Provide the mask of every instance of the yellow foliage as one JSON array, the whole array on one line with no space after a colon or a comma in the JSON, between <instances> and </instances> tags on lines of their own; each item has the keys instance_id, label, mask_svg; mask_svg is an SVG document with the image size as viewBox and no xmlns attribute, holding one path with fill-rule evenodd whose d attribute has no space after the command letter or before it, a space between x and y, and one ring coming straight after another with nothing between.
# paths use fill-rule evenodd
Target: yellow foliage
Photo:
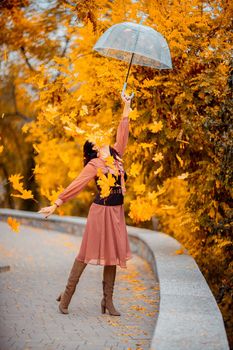
<instances>
[{"instance_id":1,"label":"yellow foliage","mask_svg":"<svg viewBox=\"0 0 233 350\"><path fill-rule=\"evenodd\" d=\"M130 207L129 216L133 221L137 223L137 222L150 220L153 215L154 215L155 211L154 207L151 204L146 198L141 197L137 197L136 199L131 201L130 203Z\"/></svg>"},{"instance_id":2,"label":"yellow foliage","mask_svg":"<svg viewBox=\"0 0 233 350\"><path fill-rule=\"evenodd\" d=\"M134 184L134 190L137 195L141 194L145 192L146 188L145 184L136 184L138 183Z\"/></svg>"}]
</instances>

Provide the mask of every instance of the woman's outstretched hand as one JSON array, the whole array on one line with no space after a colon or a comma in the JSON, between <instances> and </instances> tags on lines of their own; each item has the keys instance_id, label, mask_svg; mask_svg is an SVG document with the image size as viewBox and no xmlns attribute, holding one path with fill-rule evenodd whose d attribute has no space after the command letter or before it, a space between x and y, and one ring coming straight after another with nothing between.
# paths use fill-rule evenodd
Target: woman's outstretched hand
<instances>
[{"instance_id":1,"label":"woman's outstretched hand","mask_svg":"<svg viewBox=\"0 0 233 350\"><path fill-rule=\"evenodd\" d=\"M56 210L57 207L54 203L54 205L46 207L41 208L38 212L39 213L45 214L45 218L46 218L50 215Z\"/></svg>"}]
</instances>

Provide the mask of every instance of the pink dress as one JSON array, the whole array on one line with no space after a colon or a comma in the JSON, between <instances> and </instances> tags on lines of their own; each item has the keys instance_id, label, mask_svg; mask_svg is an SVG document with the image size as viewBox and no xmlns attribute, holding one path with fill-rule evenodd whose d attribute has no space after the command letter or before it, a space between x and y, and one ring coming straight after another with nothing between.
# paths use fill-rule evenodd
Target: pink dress
<instances>
[{"instance_id":1,"label":"pink dress","mask_svg":"<svg viewBox=\"0 0 233 350\"><path fill-rule=\"evenodd\" d=\"M90 207L84 232L79 252L76 258L80 261L96 265L118 265L122 268L127 268L126 261L132 257L129 242L128 234L126 228L124 208L124 204L116 205L101 205L93 202ZM70 184L58 197L59 198L55 201L59 206L75 196L88 184L90 180L94 179L97 174L97 169L100 167L105 174L108 170L103 159L98 157L90 160L75 179ZM128 141L129 129L129 117L122 117L117 129L116 141L113 148L117 150L122 158Z\"/></svg>"}]
</instances>

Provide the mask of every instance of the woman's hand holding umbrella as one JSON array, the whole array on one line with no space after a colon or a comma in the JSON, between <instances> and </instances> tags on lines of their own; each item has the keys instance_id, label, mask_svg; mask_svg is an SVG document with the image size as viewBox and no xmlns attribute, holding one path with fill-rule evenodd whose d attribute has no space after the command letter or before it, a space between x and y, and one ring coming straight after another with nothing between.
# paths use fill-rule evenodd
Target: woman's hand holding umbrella
<instances>
[{"instance_id":1,"label":"woman's hand holding umbrella","mask_svg":"<svg viewBox=\"0 0 233 350\"><path fill-rule=\"evenodd\" d=\"M131 102L132 98L124 93L125 94L121 94L121 97L124 103L125 103L123 112L123 116L128 116L131 111L132 111L131 106Z\"/></svg>"}]
</instances>

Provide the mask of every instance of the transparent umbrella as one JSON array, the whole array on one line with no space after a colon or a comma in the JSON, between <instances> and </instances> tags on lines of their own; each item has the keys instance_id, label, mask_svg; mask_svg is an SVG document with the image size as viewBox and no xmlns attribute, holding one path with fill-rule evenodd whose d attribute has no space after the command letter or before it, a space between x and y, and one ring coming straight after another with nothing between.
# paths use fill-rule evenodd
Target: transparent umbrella
<instances>
[{"instance_id":1,"label":"transparent umbrella","mask_svg":"<svg viewBox=\"0 0 233 350\"><path fill-rule=\"evenodd\" d=\"M151 67L157 69L172 69L172 65L169 47L164 37L159 32L148 26L142 24L143 18L140 23L128 22L123 22L112 26L103 33L96 43L93 48L102 55L111 57L128 62L129 64L128 70L121 94L123 95L126 88L130 69L132 64ZM134 96L134 92L129 97L131 98Z\"/></svg>"}]
</instances>

